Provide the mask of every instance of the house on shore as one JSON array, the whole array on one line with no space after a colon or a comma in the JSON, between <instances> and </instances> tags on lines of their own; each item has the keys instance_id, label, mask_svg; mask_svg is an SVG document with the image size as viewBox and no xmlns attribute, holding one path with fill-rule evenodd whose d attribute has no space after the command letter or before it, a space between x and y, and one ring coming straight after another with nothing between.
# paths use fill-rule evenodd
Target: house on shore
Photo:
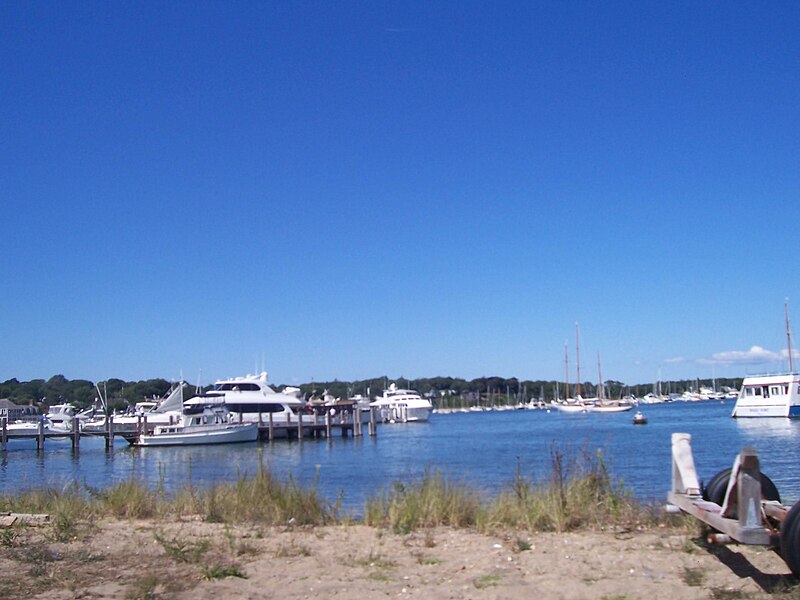
<instances>
[{"instance_id":1,"label":"house on shore","mask_svg":"<svg viewBox=\"0 0 800 600\"><path fill-rule=\"evenodd\" d=\"M0 399L0 418L7 417L9 421L13 421L38 415L39 411L36 407L29 405L18 405L12 402L8 399Z\"/></svg>"}]
</instances>

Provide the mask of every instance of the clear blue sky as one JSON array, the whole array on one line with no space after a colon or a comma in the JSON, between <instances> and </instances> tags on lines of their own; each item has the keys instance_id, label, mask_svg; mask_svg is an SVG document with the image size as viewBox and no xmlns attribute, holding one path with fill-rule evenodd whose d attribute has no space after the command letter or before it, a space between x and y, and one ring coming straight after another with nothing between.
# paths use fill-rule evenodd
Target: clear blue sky
<instances>
[{"instance_id":1,"label":"clear blue sky","mask_svg":"<svg viewBox=\"0 0 800 600\"><path fill-rule=\"evenodd\" d=\"M800 4L787 2L3 2L0 6L0 184L2 227L0 314L0 380L43 378L185 378L204 382L267 368L274 383L430 376L563 378L565 341L574 372L576 320L581 324L582 379L595 380L599 352L604 378L639 384L662 379L723 377L785 368L784 298L793 324L800 322L798 251L800 220Z\"/></svg>"}]
</instances>

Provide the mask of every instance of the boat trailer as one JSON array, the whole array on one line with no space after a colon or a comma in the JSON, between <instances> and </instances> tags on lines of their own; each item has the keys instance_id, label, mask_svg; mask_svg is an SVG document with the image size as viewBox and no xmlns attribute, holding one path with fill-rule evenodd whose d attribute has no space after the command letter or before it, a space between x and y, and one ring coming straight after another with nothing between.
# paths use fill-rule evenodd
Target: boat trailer
<instances>
[{"instance_id":1,"label":"boat trailer","mask_svg":"<svg viewBox=\"0 0 800 600\"><path fill-rule=\"evenodd\" d=\"M695 467L691 446L691 435L684 433L672 433L672 487L667 497L668 503L693 516L709 527L712 531L707 538L710 543L737 543L769 546L777 551L795 576L800 577L800 500L790 508L783 505L776 487L770 479L760 471L757 453L754 448L744 448L736 457L732 467L716 474L705 487L701 485Z\"/></svg>"}]
</instances>

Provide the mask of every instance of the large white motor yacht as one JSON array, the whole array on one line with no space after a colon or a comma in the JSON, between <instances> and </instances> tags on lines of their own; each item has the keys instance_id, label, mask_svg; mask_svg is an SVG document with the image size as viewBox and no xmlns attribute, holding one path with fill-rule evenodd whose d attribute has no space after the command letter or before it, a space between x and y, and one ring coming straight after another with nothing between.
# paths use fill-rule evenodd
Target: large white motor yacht
<instances>
[{"instance_id":1,"label":"large white motor yacht","mask_svg":"<svg viewBox=\"0 0 800 600\"><path fill-rule=\"evenodd\" d=\"M287 388L279 393L269 386L267 372L257 375L250 375L228 379L218 380L212 389L197 397L209 403L216 402L224 403L231 416L231 421L247 423L262 423L265 427L272 415L272 424L284 424L297 421L297 414L305 410L306 404L299 396L300 392L299 388Z\"/></svg>"},{"instance_id":2,"label":"large white motor yacht","mask_svg":"<svg viewBox=\"0 0 800 600\"><path fill-rule=\"evenodd\" d=\"M392 423L399 422L410 422L427 421L432 410L432 405L430 401L421 397L418 392L406 389L398 389L393 382L382 396L376 398L369 406L378 408L381 421Z\"/></svg>"}]
</instances>

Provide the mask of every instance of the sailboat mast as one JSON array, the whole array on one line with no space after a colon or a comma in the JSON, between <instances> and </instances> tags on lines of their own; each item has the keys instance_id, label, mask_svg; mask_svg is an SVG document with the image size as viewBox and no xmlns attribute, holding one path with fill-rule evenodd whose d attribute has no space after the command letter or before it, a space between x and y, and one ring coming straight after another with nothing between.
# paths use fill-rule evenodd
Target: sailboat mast
<instances>
[{"instance_id":1,"label":"sailboat mast","mask_svg":"<svg viewBox=\"0 0 800 600\"><path fill-rule=\"evenodd\" d=\"M604 389L601 369L600 356L598 351L597 357L598 373L598 397L601 402L604 398Z\"/></svg>"},{"instance_id":2,"label":"sailboat mast","mask_svg":"<svg viewBox=\"0 0 800 600\"><path fill-rule=\"evenodd\" d=\"M569 390L570 386L569 381L568 353L568 346L566 341L564 346L565 350L565 360L564 358L565 364L565 399L568 399L570 394Z\"/></svg>"},{"instance_id":3,"label":"sailboat mast","mask_svg":"<svg viewBox=\"0 0 800 600\"><path fill-rule=\"evenodd\" d=\"M789 372L793 374L793 363L791 342L791 338L790 325L788 313L788 297L785 301L785 314L786 330L788 350L789 368Z\"/></svg>"},{"instance_id":4,"label":"sailboat mast","mask_svg":"<svg viewBox=\"0 0 800 600\"><path fill-rule=\"evenodd\" d=\"M579 335L579 326L577 321L576 323L576 395L578 398L581 394L580 367Z\"/></svg>"}]
</instances>

